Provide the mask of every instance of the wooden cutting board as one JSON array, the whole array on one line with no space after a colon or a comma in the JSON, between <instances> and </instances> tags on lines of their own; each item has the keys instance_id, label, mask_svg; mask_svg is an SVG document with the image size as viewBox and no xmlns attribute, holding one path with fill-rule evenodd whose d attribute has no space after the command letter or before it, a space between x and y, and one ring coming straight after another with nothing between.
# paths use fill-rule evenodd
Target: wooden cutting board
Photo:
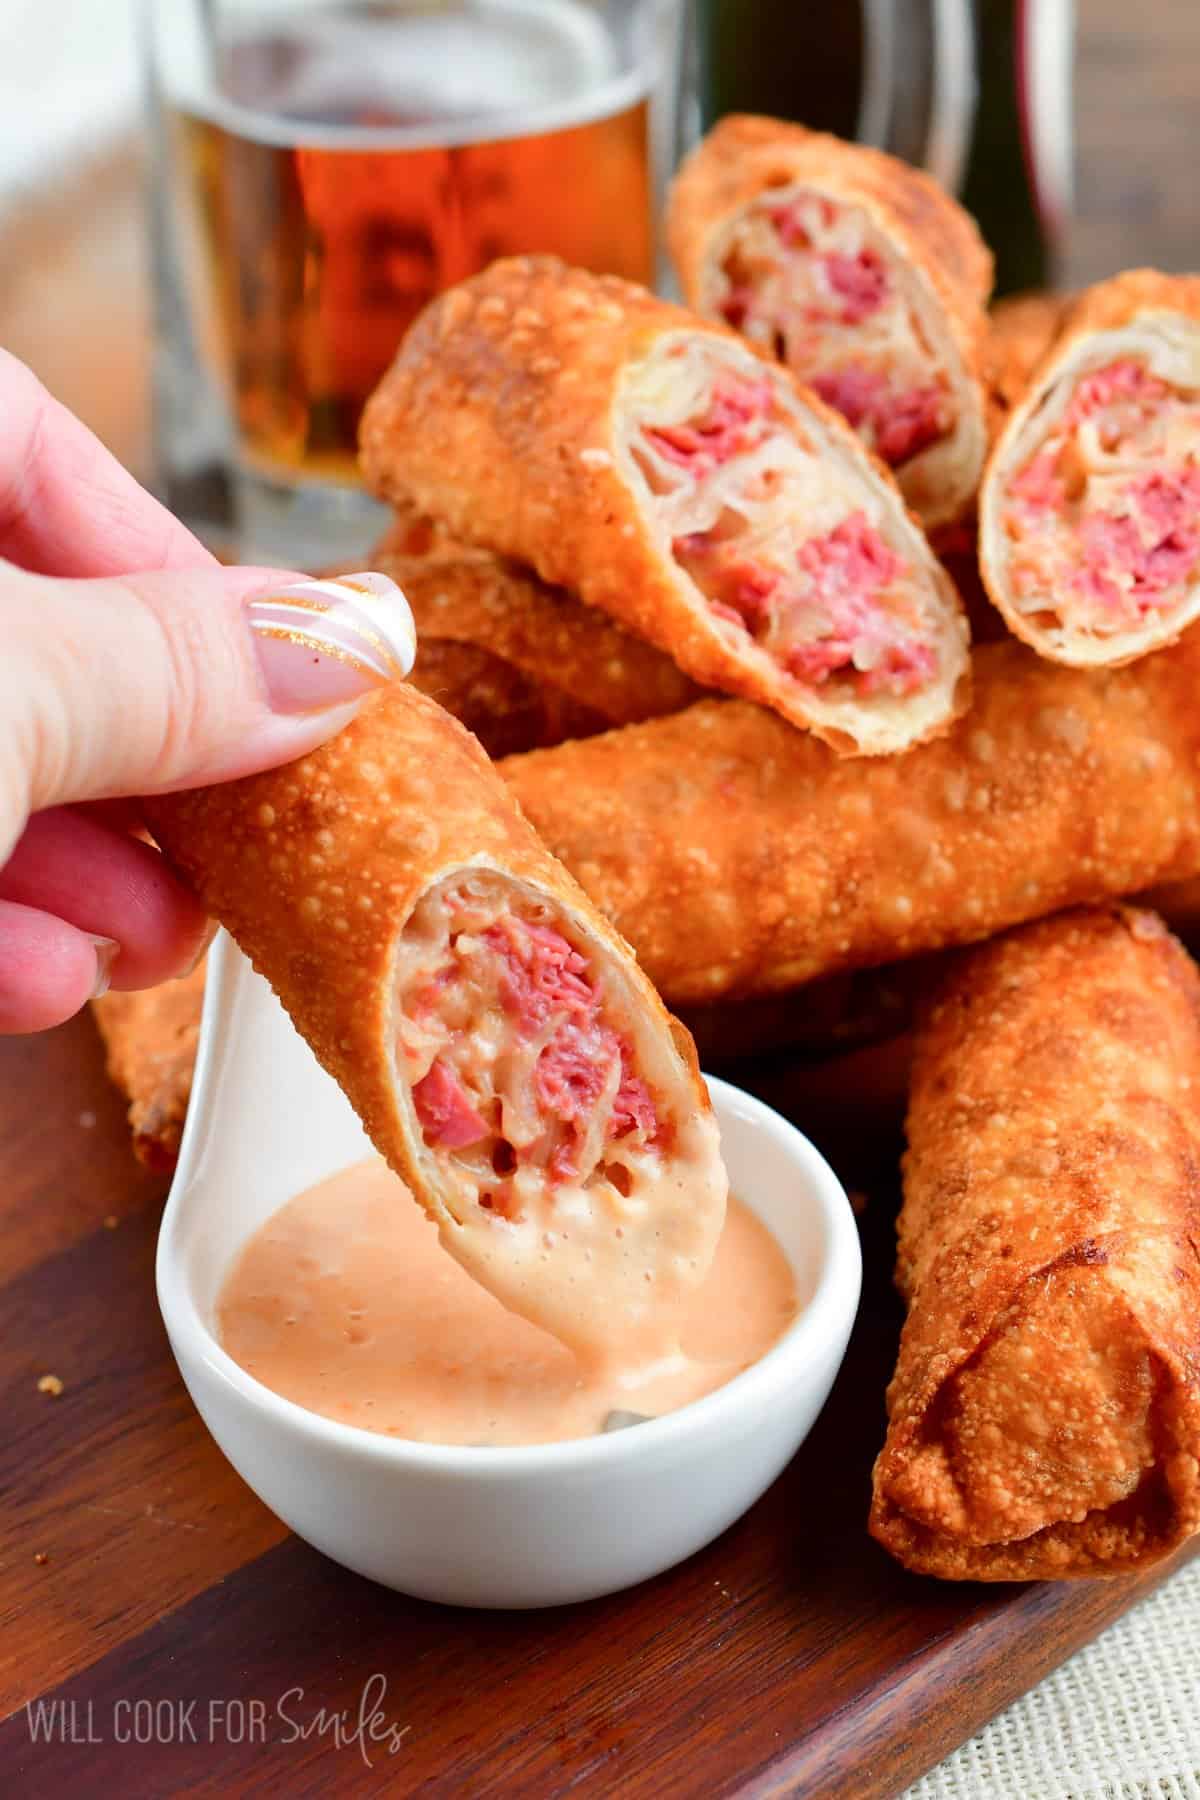
<instances>
[{"instance_id":1,"label":"wooden cutting board","mask_svg":"<svg viewBox=\"0 0 1200 1800\"><path fill-rule=\"evenodd\" d=\"M35 1040L0 1039L0 1387L5 1428L0 1443L0 1792L35 1794L277 1793L471 1795L835 1795L867 1800L897 1792L1156 1584L949 1587L905 1575L866 1536L863 1522L899 1319L889 1283L895 1147L886 1129L871 1150L877 1173L841 1166L868 1183L862 1225L868 1274L850 1356L823 1417L791 1467L747 1517L684 1566L626 1595L561 1610L509 1615L458 1611L407 1600L348 1574L288 1534L242 1485L208 1438L175 1371L153 1296L153 1256L163 1183L137 1170L90 1020ZM397 1735L359 1745L353 1735L364 1700ZM41 1737L34 1742L26 1703L41 1703ZM45 1373L62 1380L58 1397L38 1391Z\"/></svg>"}]
</instances>

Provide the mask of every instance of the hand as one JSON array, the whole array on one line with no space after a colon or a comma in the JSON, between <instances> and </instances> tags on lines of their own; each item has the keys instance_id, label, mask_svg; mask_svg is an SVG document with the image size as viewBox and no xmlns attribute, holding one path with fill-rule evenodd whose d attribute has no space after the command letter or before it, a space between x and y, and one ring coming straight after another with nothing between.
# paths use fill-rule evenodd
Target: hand
<instances>
[{"instance_id":1,"label":"hand","mask_svg":"<svg viewBox=\"0 0 1200 1800\"><path fill-rule=\"evenodd\" d=\"M154 848L133 835L138 810L126 797L223 780L293 759L343 728L368 692L409 672L413 653L412 622L400 591L383 576L355 576L353 589L276 570L222 568L191 534L144 491L14 357L0 352L0 1032L31 1031L61 1022L102 989L147 986L185 971L203 949L207 924L199 904Z\"/></svg>"}]
</instances>

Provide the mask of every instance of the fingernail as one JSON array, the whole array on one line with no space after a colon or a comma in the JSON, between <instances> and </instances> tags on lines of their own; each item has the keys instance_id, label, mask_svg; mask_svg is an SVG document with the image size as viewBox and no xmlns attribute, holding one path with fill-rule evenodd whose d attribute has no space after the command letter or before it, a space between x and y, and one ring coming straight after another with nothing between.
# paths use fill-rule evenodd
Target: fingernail
<instances>
[{"instance_id":1,"label":"fingernail","mask_svg":"<svg viewBox=\"0 0 1200 1800\"><path fill-rule=\"evenodd\" d=\"M97 965L96 976L91 998L96 999L105 994L109 989L112 969L122 947L117 941L105 936L86 933L93 946Z\"/></svg>"},{"instance_id":2,"label":"fingernail","mask_svg":"<svg viewBox=\"0 0 1200 1800\"><path fill-rule=\"evenodd\" d=\"M268 698L273 712L291 715L322 711L358 699L373 689L404 679L412 669L416 650L416 634L411 612L401 589L383 573L363 573L294 583L253 596L246 609Z\"/></svg>"}]
</instances>

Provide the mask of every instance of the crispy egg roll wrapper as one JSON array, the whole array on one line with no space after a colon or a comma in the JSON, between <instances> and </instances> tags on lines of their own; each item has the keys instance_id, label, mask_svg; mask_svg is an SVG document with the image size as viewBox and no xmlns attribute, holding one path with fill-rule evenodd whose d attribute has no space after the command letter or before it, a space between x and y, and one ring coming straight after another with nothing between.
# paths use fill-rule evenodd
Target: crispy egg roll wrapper
<instances>
[{"instance_id":1,"label":"crispy egg roll wrapper","mask_svg":"<svg viewBox=\"0 0 1200 1800\"><path fill-rule=\"evenodd\" d=\"M1200 277L1129 271L1079 295L1027 380L988 458L979 498L980 569L988 592L1011 630L1045 657L1079 667L1117 666L1172 642L1200 616Z\"/></svg>"},{"instance_id":2,"label":"crispy egg roll wrapper","mask_svg":"<svg viewBox=\"0 0 1200 1800\"><path fill-rule=\"evenodd\" d=\"M994 442L1027 389L1031 373L1046 354L1072 304L1071 296L1036 291L1001 299L991 309L988 320L987 370L989 442ZM1008 635L1007 625L988 594L979 568L978 517L974 498L960 518L929 530L930 542L957 587L968 618L973 643L994 642Z\"/></svg>"},{"instance_id":3,"label":"crispy egg roll wrapper","mask_svg":"<svg viewBox=\"0 0 1200 1800\"><path fill-rule=\"evenodd\" d=\"M190 1094L204 993L204 961L186 976L146 990L110 991L92 1002L92 1012L105 1047L107 1074L128 1100L128 1116L135 1156L150 1169L165 1173L175 1166Z\"/></svg>"},{"instance_id":4,"label":"crispy egg roll wrapper","mask_svg":"<svg viewBox=\"0 0 1200 1800\"><path fill-rule=\"evenodd\" d=\"M372 567L378 566L377 558L418 556L432 558L444 555L454 558L471 549L452 537L442 522L420 511L404 500L393 504L393 519L372 551L369 559Z\"/></svg>"},{"instance_id":5,"label":"crispy egg roll wrapper","mask_svg":"<svg viewBox=\"0 0 1200 1800\"><path fill-rule=\"evenodd\" d=\"M527 818L631 943L649 977L675 1007L785 990L826 975L968 942L1068 905L1120 895L1200 872L1200 710L1195 703L1199 647L1182 646L1124 669L1085 674L1046 663L1010 640L977 651L975 704L948 737L891 760L844 762L763 710L739 702L707 701L671 717L508 760L501 767Z\"/></svg>"},{"instance_id":6,"label":"crispy egg roll wrapper","mask_svg":"<svg viewBox=\"0 0 1200 1800\"><path fill-rule=\"evenodd\" d=\"M758 700L849 753L887 754L942 731L968 699L967 626L957 594L888 474L838 415L721 325L707 323L627 282L570 269L550 257L506 260L442 295L418 319L363 413L361 460L370 487L399 506L434 516L450 535L516 559L668 654L693 681Z\"/></svg>"},{"instance_id":7,"label":"crispy egg roll wrapper","mask_svg":"<svg viewBox=\"0 0 1200 1800\"><path fill-rule=\"evenodd\" d=\"M1183 939L1193 952L1200 952L1200 876L1186 880L1154 887L1141 897L1145 903L1159 913L1172 931Z\"/></svg>"},{"instance_id":8,"label":"crispy egg roll wrapper","mask_svg":"<svg viewBox=\"0 0 1200 1800\"><path fill-rule=\"evenodd\" d=\"M609 729L612 723L590 707L575 702L559 688L543 685L495 652L473 643L426 636L420 643L410 683L444 708L474 734L492 759L496 759Z\"/></svg>"},{"instance_id":9,"label":"crispy egg roll wrapper","mask_svg":"<svg viewBox=\"0 0 1200 1800\"><path fill-rule=\"evenodd\" d=\"M376 1146L436 1222L445 1247L503 1302L593 1356L652 1327L705 1272L723 1221L725 1186L713 1116L689 1036L673 1021L620 938L538 840L476 741L440 708L412 688L398 685L372 698L341 735L287 767L223 785L146 802L157 840L274 988L302 1035L350 1099Z\"/></svg>"},{"instance_id":10,"label":"crispy egg roll wrapper","mask_svg":"<svg viewBox=\"0 0 1200 1800\"><path fill-rule=\"evenodd\" d=\"M706 317L727 319L845 412L892 465L906 498L929 528L953 520L965 510L977 489L987 445L986 302L992 283L992 259L971 217L931 178L888 154L779 120L734 114L722 119L684 162L671 187L666 228L686 302Z\"/></svg>"},{"instance_id":11,"label":"crispy egg roll wrapper","mask_svg":"<svg viewBox=\"0 0 1200 1800\"><path fill-rule=\"evenodd\" d=\"M418 633L416 682L473 730L493 755L508 753L492 751L487 708L465 683L446 682L442 666L443 691L439 692L422 668L454 661L442 646L451 644L481 653L491 664L509 668L508 690L525 697L526 707L542 708L540 735L517 747L529 748L680 710L702 694L669 656L621 628L608 615L547 584L509 560L441 539L427 554L396 554L377 546L373 565L399 583L409 601Z\"/></svg>"},{"instance_id":12,"label":"crispy egg roll wrapper","mask_svg":"<svg viewBox=\"0 0 1200 1800\"><path fill-rule=\"evenodd\" d=\"M993 394L1001 409L1001 424L1026 394L1031 377L1048 352L1061 331L1075 303L1073 295L1044 291L1031 291L1003 298L994 304L989 313L989 376Z\"/></svg>"},{"instance_id":13,"label":"crispy egg roll wrapper","mask_svg":"<svg viewBox=\"0 0 1200 1800\"><path fill-rule=\"evenodd\" d=\"M876 1113L894 1104L894 1080L883 1097L861 1074L861 1063L848 1064L850 1055L897 1041L907 1030L915 995L929 978L925 962L920 959L894 968L834 977L790 993L759 1000L725 1002L684 1012L680 1021L692 1035L701 1063L732 1071L732 1078L743 1080L747 1059L758 1059L752 1086L761 1094L766 1076L760 1060L770 1056L773 1103L792 1111L811 1104L825 1117L840 1065L852 1071L840 1108ZM145 991L107 994L90 1004L106 1048L108 1076L126 1097L133 1150L139 1161L158 1172L174 1169L190 1096L203 999L203 966L185 978Z\"/></svg>"},{"instance_id":14,"label":"crispy egg roll wrapper","mask_svg":"<svg viewBox=\"0 0 1200 1800\"><path fill-rule=\"evenodd\" d=\"M1120 1573L1155 1563L1200 1528L1200 1113L1200 974L1150 912L1115 908L1066 913L975 950L957 962L916 1034L896 1278L909 1308L888 1401L888 1435L874 1472L872 1533L909 1568L946 1578L1008 1580Z\"/></svg>"}]
</instances>

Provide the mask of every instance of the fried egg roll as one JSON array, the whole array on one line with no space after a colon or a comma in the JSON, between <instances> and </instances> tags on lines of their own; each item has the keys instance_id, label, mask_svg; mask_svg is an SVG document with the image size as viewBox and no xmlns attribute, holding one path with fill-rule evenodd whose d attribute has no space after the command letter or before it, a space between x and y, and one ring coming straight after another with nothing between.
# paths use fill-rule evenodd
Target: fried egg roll
<instances>
[{"instance_id":1,"label":"fried egg roll","mask_svg":"<svg viewBox=\"0 0 1200 1800\"><path fill-rule=\"evenodd\" d=\"M706 317L725 320L840 411L874 452L894 470L906 499L930 528L957 518L975 495L986 451L985 304L992 282L992 260L971 217L930 178L890 155L778 120L734 114L721 120L684 163L671 188L667 237L687 302Z\"/></svg>"},{"instance_id":2,"label":"fried egg roll","mask_svg":"<svg viewBox=\"0 0 1200 1800\"><path fill-rule=\"evenodd\" d=\"M977 651L975 705L948 737L891 760L843 762L769 713L741 702L708 700L674 716L507 760L501 768L528 819L633 946L647 974L672 1006L786 990L825 975L968 942L1069 905L1120 895L1200 872L1200 709L1195 704L1200 648L1185 644L1122 670L1075 672L1041 660L1010 639Z\"/></svg>"},{"instance_id":3,"label":"fried egg roll","mask_svg":"<svg viewBox=\"0 0 1200 1800\"><path fill-rule=\"evenodd\" d=\"M351 1100L377 1148L427 1209L450 1253L502 1302L590 1356L656 1329L708 1268L723 1220L726 1185L714 1120L689 1035L670 1018L624 943L539 842L475 739L427 697L400 685L374 696L341 735L285 768L213 788L154 799L146 807L157 839L278 993L296 1026Z\"/></svg>"},{"instance_id":4,"label":"fried egg roll","mask_svg":"<svg viewBox=\"0 0 1200 1800\"><path fill-rule=\"evenodd\" d=\"M509 560L442 540L424 555L381 554L377 548L375 566L392 577L406 593L419 634L414 683L468 725L494 757L676 711L699 698L701 691L664 652L625 631L605 613L551 587ZM493 747L499 737L509 740L501 751Z\"/></svg>"},{"instance_id":5,"label":"fried egg roll","mask_svg":"<svg viewBox=\"0 0 1200 1800\"><path fill-rule=\"evenodd\" d=\"M989 456L980 495L980 567L990 596L1012 630L1045 657L1076 666L1118 665L1173 641L1200 616L1200 277L1173 277L1142 269L1124 274L1084 292L1036 369Z\"/></svg>"},{"instance_id":6,"label":"fried egg roll","mask_svg":"<svg viewBox=\"0 0 1200 1800\"><path fill-rule=\"evenodd\" d=\"M875 1469L871 1531L907 1567L946 1578L996 1581L1111 1574L1142 1568L1166 1555L1200 1527L1200 973L1153 913L1115 908L1064 914L979 948L957 961L916 1033L896 1279L909 1308L888 1401L888 1437Z\"/></svg>"},{"instance_id":7,"label":"fried egg roll","mask_svg":"<svg viewBox=\"0 0 1200 1800\"><path fill-rule=\"evenodd\" d=\"M472 643L426 637L418 648L417 662L410 677L412 684L448 711L474 734L493 760L608 729L611 723L586 705L576 704L558 688L542 685L495 653Z\"/></svg>"},{"instance_id":8,"label":"fried egg roll","mask_svg":"<svg viewBox=\"0 0 1200 1800\"><path fill-rule=\"evenodd\" d=\"M91 1002L93 1015L105 1047L107 1074L126 1098L134 1154L149 1169L166 1173L174 1168L190 1096L204 992L203 961L188 975L147 990L111 991Z\"/></svg>"},{"instance_id":9,"label":"fried egg roll","mask_svg":"<svg viewBox=\"0 0 1200 1800\"><path fill-rule=\"evenodd\" d=\"M624 281L568 268L550 257L506 260L442 295L419 318L364 412L361 445L364 474L377 494L435 516L452 535L516 559L668 653L695 682L757 700L846 753L887 754L943 731L968 698L967 627L956 590L908 513L898 489L839 416L721 325L708 324Z\"/></svg>"},{"instance_id":10,"label":"fried egg roll","mask_svg":"<svg viewBox=\"0 0 1200 1800\"><path fill-rule=\"evenodd\" d=\"M1001 299L991 309L989 316L989 379L994 398L1006 416L1025 396L1033 373L1045 357L1062 329L1074 303L1073 296L1047 291L1030 291Z\"/></svg>"},{"instance_id":11,"label":"fried egg roll","mask_svg":"<svg viewBox=\"0 0 1200 1800\"><path fill-rule=\"evenodd\" d=\"M555 688L543 687L502 658L480 646L429 637L420 647L418 662L410 677L411 683L470 729L493 760L608 729L610 723L586 706L577 705Z\"/></svg>"}]
</instances>

